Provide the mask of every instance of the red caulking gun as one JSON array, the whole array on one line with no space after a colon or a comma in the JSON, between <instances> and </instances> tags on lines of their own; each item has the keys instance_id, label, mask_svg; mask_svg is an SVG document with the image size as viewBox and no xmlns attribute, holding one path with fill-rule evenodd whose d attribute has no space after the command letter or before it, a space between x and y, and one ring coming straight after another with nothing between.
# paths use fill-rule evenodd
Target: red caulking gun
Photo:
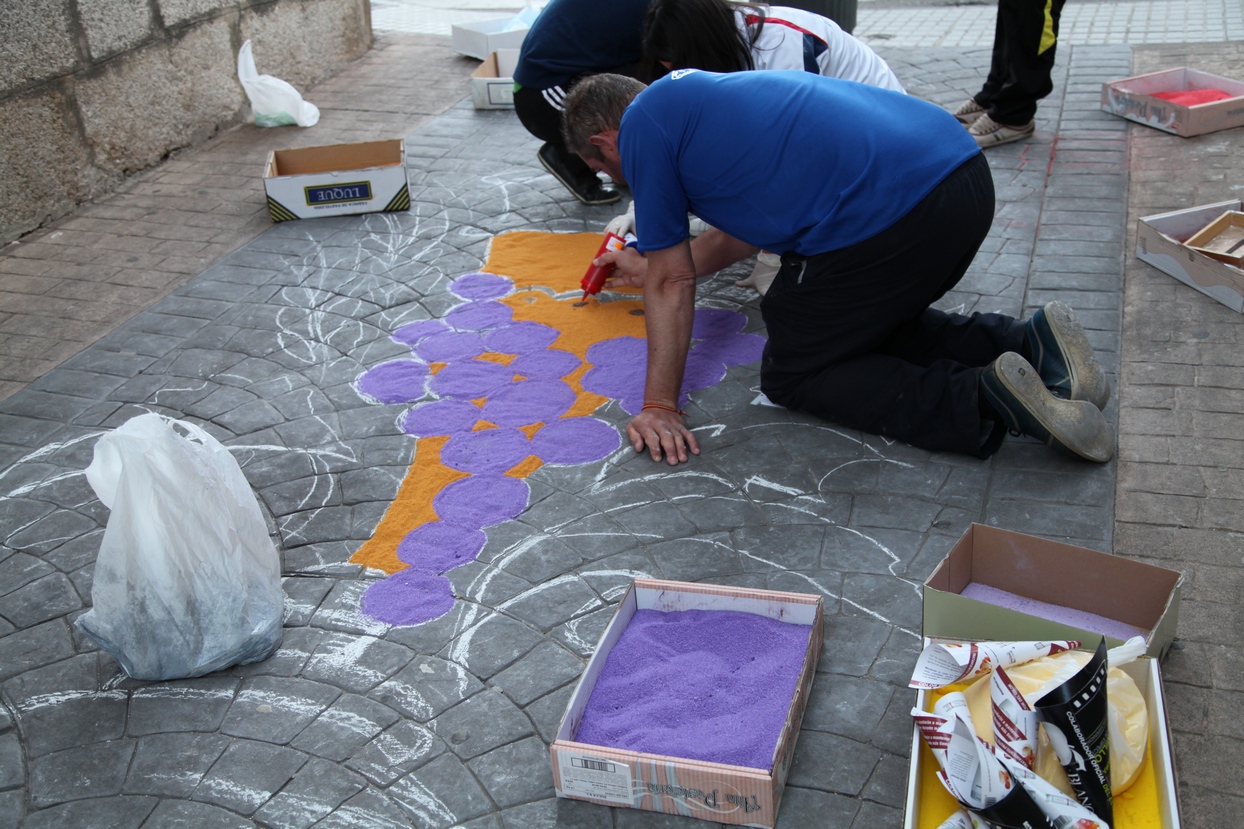
<instances>
[{"instance_id":1,"label":"red caulking gun","mask_svg":"<svg viewBox=\"0 0 1244 829\"><path fill-rule=\"evenodd\" d=\"M597 266L591 263L581 282L581 286L584 290L583 301L590 295L595 295L599 293L615 268L611 265ZM608 251L621 251L626 245L626 239L608 231L601 245L594 257L593 261Z\"/></svg>"}]
</instances>

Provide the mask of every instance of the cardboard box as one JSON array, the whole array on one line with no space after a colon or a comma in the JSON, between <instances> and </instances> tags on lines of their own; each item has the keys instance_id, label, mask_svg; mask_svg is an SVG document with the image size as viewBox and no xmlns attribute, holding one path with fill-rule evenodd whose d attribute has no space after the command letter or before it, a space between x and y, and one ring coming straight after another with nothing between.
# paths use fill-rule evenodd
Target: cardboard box
<instances>
[{"instance_id":1,"label":"cardboard box","mask_svg":"<svg viewBox=\"0 0 1244 829\"><path fill-rule=\"evenodd\" d=\"M1244 213L1237 211L1227 211L1185 242L1187 246L1212 258L1238 268L1244 265Z\"/></svg>"},{"instance_id":2,"label":"cardboard box","mask_svg":"<svg viewBox=\"0 0 1244 829\"><path fill-rule=\"evenodd\" d=\"M1142 770L1133 787L1153 786L1158 806L1157 813L1162 829L1180 829L1181 824L1172 749L1159 667L1157 659L1143 658L1122 668L1137 684L1146 701L1149 729L1148 770ZM937 762L921 736L918 729L913 725L904 829L935 827L954 811L954 803L933 777L937 769ZM934 696L932 692L921 690L917 697L916 707L925 711L930 710ZM1120 806L1116 806L1116 821L1111 829L1132 829L1126 820L1121 820Z\"/></svg>"},{"instance_id":3,"label":"cardboard box","mask_svg":"<svg viewBox=\"0 0 1244 829\"><path fill-rule=\"evenodd\" d=\"M1170 133L1186 137L1244 125L1244 82L1189 68L1176 68L1104 83L1102 91L1102 110ZM1223 100L1191 106L1184 106L1154 97L1152 93L1198 89L1219 89L1234 96Z\"/></svg>"},{"instance_id":4,"label":"cardboard box","mask_svg":"<svg viewBox=\"0 0 1244 829\"><path fill-rule=\"evenodd\" d=\"M270 214L274 222L305 218L409 210L410 200L403 139L269 151L264 174L264 183Z\"/></svg>"},{"instance_id":5,"label":"cardboard box","mask_svg":"<svg viewBox=\"0 0 1244 829\"><path fill-rule=\"evenodd\" d=\"M1244 313L1244 271L1192 249L1184 243L1226 211L1240 211L1241 201L1223 202L1139 218L1137 233L1137 258L1148 263L1239 313Z\"/></svg>"},{"instance_id":6,"label":"cardboard box","mask_svg":"<svg viewBox=\"0 0 1244 829\"><path fill-rule=\"evenodd\" d=\"M550 751L557 795L601 804L690 816L721 823L770 828L774 825L823 640L823 602L820 596L692 583L642 579L635 581L621 600L573 694ZM789 711L775 749L772 768L766 770L645 753L575 742L586 705L610 652L637 609L742 611L795 624L811 625L810 638Z\"/></svg>"},{"instance_id":7,"label":"cardboard box","mask_svg":"<svg viewBox=\"0 0 1244 829\"><path fill-rule=\"evenodd\" d=\"M513 75L519 51L515 49L501 49L491 54L471 75L470 85L474 109L510 109L514 108L513 97Z\"/></svg>"},{"instance_id":8,"label":"cardboard box","mask_svg":"<svg viewBox=\"0 0 1244 829\"><path fill-rule=\"evenodd\" d=\"M495 51L502 49L518 49L522 44L527 32L539 13L539 9L529 6L517 15L507 17L452 25L451 30L451 45L455 52L482 60L484 60Z\"/></svg>"},{"instance_id":9,"label":"cardboard box","mask_svg":"<svg viewBox=\"0 0 1244 829\"><path fill-rule=\"evenodd\" d=\"M925 636L960 640L981 639L1008 641L1075 639L1095 645L1101 634L969 598L959 594L973 581L1023 597L1099 615L1146 631L1147 656L1161 658L1175 637L1183 576L1178 572L1087 549L974 523L924 583L923 630ZM1122 644L1121 639L1106 637L1109 648Z\"/></svg>"}]
</instances>

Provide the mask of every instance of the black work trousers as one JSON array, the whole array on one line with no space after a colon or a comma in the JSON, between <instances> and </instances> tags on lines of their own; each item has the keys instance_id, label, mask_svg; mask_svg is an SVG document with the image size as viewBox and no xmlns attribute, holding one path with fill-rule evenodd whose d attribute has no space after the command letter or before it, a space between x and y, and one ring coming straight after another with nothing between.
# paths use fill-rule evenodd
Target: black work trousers
<instances>
[{"instance_id":1,"label":"black work trousers","mask_svg":"<svg viewBox=\"0 0 1244 829\"><path fill-rule=\"evenodd\" d=\"M1054 64L1060 17L1065 0L999 0L990 71L981 91L975 97L976 102L986 109L991 119L1006 126L1023 126L1034 119L1038 102L1049 94L1053 87L1051 75Z\"/></svg>"},{"instance_id":2,"label":"black work trousers","mask_svg":"<svg viewBox=\"0 0 1244 829\"><path fill-rule=\"evenodd\" d=\"M868 239L845 248L805 258L788 253L760 308L769 333L761 368L761 387L772 402L846 426L936 451L950 451L985 457L998 450L1006 429L981 416L978 394L980 374L997 356L1008 351L1024 352L1024 325L1011 317L993 313L955 314L929 308L961 279L991 227L995 201L991 171L982 154L964 163L894 225Z\"/></svg>"}]
</instances>

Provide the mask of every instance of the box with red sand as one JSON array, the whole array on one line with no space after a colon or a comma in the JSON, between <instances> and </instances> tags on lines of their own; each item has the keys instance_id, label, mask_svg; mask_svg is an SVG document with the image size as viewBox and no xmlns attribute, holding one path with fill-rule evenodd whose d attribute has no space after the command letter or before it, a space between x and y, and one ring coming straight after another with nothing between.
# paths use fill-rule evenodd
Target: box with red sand
<instances>
[{"instance_id":1,"label":"box with red sand","mask_svg":"<svg viewBox=\"0 0 1244 829\"><path fill-rule=\"evenodd\" d=\"M609 805L691 816L721 823L773 827L823 640L823 604L820 596L702 584L639 579L627 590L576 688L550 751L557 795Z\"/></svg>"},{"instance_id":2,"label":"box with red sand","mask_svg":"<svg viewBox=\"0 0 1244 829\"><path fill-rule=\"evenodd\" d=\"M1181 67L1103 83L1102 110L1166 132L1186 137L1244 125L1244 82L1198 70Z\"/></svg>"}]
</instances>

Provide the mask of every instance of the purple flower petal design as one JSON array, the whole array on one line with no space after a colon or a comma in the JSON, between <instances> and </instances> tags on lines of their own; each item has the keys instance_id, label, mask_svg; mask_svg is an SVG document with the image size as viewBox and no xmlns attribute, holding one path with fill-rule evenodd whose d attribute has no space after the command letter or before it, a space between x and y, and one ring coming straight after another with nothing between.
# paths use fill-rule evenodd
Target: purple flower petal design
<instances>
[{"instance_id":1,"label":"purple flower petal design","mask_svg":"<svg viewBox=\"0 0 1244 829\"><path fill-rule=\"evenodd\" d=\"M581 360L575 355L569 352L553 349L526 354L517 358L509 364L514 373L532 379L545 379L554 380L563 378L577 370L582 364Z\"/></svg>"},{"instance_id":2,"label":"purple flower petal design","mask_svg":"<svg viewBox=\"0 0 1244 829\"><path fill-rule=\"evenodd\" d=\"M510 322L513 312L508 306L493 300L471 301L454 308L446 315L445 320L448 325L458 331L482 331L495 328Z\"/></svg>"},{"instance_id":3,"label":"purple flower petal design","mask_svg":"<svg viewBox=\"0 0 1244 829\"><path fill-rule=\"evenodd\" d=\"M504 473L532 453L531 441L519 430L511 428L497 428L463 433L452 436L441 451L441 462L450 468L471 473Z\"/></svg>"},{"instance_id":4,"label":"purple flower petal design","mask_svg":"<svg viewBox=\"0 0 1244 829\"><path fill-rule=\"evenodd\" d=\"M471 400L492 395L513 382L514 372L507 366L483 360L467 360L449 364L429 380L428 386L437 396Z\"/></svg>"},{"instance_id":5,"label":"purple flower petal design","mask_svg":"<svg viewBox=\"0 0 1244 829\"><path fill-rule=\"evenodd\" d=\"M540 323L526 321L521 321L495 328L486 335L485 342L487 348L498 353L523 355L543 350L557 340L561 333L554 328Z\"/></svg>"},{"instance_id":6,"label":"purple flower petal design","mask_svg":"<svg viewBox=\"0 0 1244 829\"><path fill-rule=\"evenodd\" d=\"M489 396L483 410L483 419L499 426L520 426L543 422L547 423L562 416L575 404L575 392L569 385L559 380L526 380L513 383Z\"/></svg>"},{"instance_id":7,"label":"purple flower petal design","mask_svg":"<svg viewBox=\"0 0 1244 829\"><path fill-rule=\"evenodd\" d=\"M480 529L473 529L435 521L420 526L406 535L397 548L397 558L410 565L412 571L442 574L456 567L474 560L487 542L487 535Z\"/></svg>"},{"instance_id":8,"label":"purple flower petal design","mask_svg":"<svg viewBox=\"0 0 1244 829\"><path fill-rule=\"evenodd\" d=\"M481 412L479 407L465 400L444 399L419 404L407 413L402 423L404 432L417 438L453 435L461 433L470 433L480 418Z\"/></svg>"},{"instance_id":9,"label":"purple flower petal design","mask_svg":"<svg viewBox=\"0 0 1244 829\"><path fill-rule=\"evenodd\" d=\"M423 338L437 332L446 330L448 326L441 320L422 320L403 325L393 332L391 338L400 343L413 346Z\"/></svg>"},{"instance_id":10,"label":"purple flower petal design","mask_svg":"<svg viewBox=\"0 0 1244 829\"><path fill-rule=\"evenodd\" d=\"M514 519L526 508L529 495L527 484L521 480L501 475L476 475L450 483L433 498L433 507L436 513L443 521L464 526L482 528Z\"/></svg>"},{"instance_id":11,"label":"purple flower petal design","mask_svg":"<svg viewBox=\"0 0 1244 829\"><path fill-rule=\"evenodd\" d=\"M406 403L420 399L426 393L428 368L425 364L409 360L401 360L383 363L368 370L357 379L357 387L359 391L385 404Z\"/></svg>"},{"instance_id":12,"label":"purple flower petal design","mask_svg":"<svg viewBox=\"0 0 1244 829\"><path fill-rule=\"evenodd\" d=\"M364 614L386 623L396 625L417 625L436 618L448 612L453 607L454 599L450 582L443 576L407 568L371 585L363 595L361 604Z\"/></svg>"},{"instance_id":13,"label":"purple flower petal design","mask_svg":"<svg viewBox=\"0 0 1244 829\"><path fill-rule=\"evenodd\" d=\"M611 425L593 417L575 417L560 419L547 424L536 433L531 442L534 454L546 463L568 465L586 463L603 459L618 448L621 443L619 431Z\"/></svg>"},{"instance_id":14,"label":"purple flower petal design","mask_svg":"<svg viewBox=\"0 0 1244 829\"><path fill-rule=\"evenodd\" d=\"M459 359L466 359L477 356L485 351L483 338L477 332L466 332L447 331L427 336L412 348L418 357L427 362L447 362Z\"/></svg>"},{"instance_id":15,"label":"purple flower petal design","mask_svg":"<svg viewBox=\"0 0 1244 829\"><path fill-rule=\"evenodd\" d=\"M508 294L513 288L513 282L508 278L489 273L470 273L457 278L450 284L450 291L460 298L469 300L494 299Z\"/></svg>"}]
</instances>

